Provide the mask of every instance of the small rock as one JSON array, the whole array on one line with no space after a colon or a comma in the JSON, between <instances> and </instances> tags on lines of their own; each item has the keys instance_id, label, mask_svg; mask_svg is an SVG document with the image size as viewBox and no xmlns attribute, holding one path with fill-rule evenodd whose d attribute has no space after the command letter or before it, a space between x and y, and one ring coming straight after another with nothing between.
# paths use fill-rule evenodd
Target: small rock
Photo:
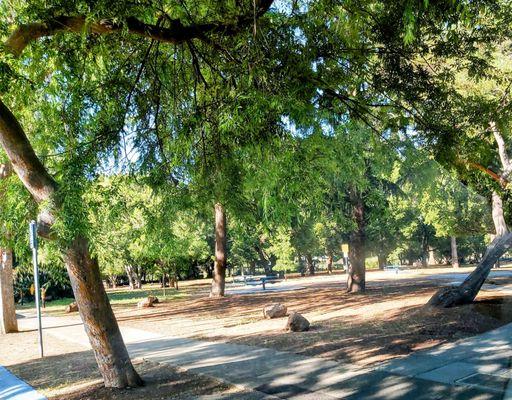
<instances>
[{"instance_id":1,"label":"small rock","mask_svg":"<svg viewBox=\"0 0 512 400\"><path fill-rule=\"evenodd\" d=\"M299 332L308 331L310 327L310 322L304 317L300 314L296 312L292 312L289 316L286 327L287 332L288 331Z\"/></svg>"},{"instance_id":2,"label":"small rock","mask_svg":"<svg viewBox=\"0 0 512 400\"><path fill-rule=\"evenodd\" d=\"M273 303L269 305L268 305L263 308L263 314L265 318L269 319L282 317L286 316L287 312L287 308L285 305L278 303Z\"/></svg>"},{"instance_id":3,"label":"small rock","mask_svg":"<svg viewBox=\"0 0 512 400\"><path fill-rule=\"evenodd\" d=\"M70 303L66 308L66 313L78 312L78 304L77 306L76 302L72 302L74 303Z\"/></svg>"},{"instance_id":4,"label":"small rock","mask_svg":"<svg viewBox=\"0 0 512 400\"><path fill-rule=\"evenodd\" d=\"M153 296L148 296L147 298L142 300L138 302L137 307L139 308L143 308L154 307L154 304L160 303L157 297Z\"/></svg>"}]
</instances>

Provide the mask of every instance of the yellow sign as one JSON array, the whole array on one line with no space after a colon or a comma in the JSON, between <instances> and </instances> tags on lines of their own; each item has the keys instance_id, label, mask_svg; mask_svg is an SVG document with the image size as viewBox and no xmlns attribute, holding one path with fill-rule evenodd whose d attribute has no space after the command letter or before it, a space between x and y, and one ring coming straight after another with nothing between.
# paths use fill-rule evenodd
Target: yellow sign
<instances>
[{"instance_id":1,"label":"yellow sign","mask_svg":"<svg viewBox=\"0 0 512 400\"><path fill-rule=\"evenodd\" d=\"M348 243L343 243L341 246L343 253L348 254L349 251L349 247Z\"/></svg>"}]
</instances>

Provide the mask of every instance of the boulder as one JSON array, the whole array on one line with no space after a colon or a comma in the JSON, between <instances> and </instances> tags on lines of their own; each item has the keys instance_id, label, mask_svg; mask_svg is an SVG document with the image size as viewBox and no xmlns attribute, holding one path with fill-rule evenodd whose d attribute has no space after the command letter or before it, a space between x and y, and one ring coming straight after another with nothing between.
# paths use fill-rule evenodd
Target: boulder
<instances>
[{"instance_id":1,"label":"boulder","mask_svg":"<svg viewBox=\"0 0 512 400\"><path fill-rule=\"evenodd\" d=\"M273 303L268 305L263 308L263 314L265 318L269 319L282 317L286 316L287 312L287 308L285 305L278 303Z\"/></svg>"},{"instance_id":2,"label":"boulder","mask_svg":"<svg viewBox=\"0 0 512 400\"><path fill-rule=\"evenodd\" d=\"M296 312L292 312L289 316L286 327L287 332L288 331L299 332L308 331L310 327L310 322L304 317L300 314Z\"/></svg>"},{"instance_id":3,"label":"boulder","mask_svg":"<svg viewBox=\"0 0 512 400\"><path fill-rule=\"evenodd\" d=\"M76 302L71 302L66 308L66 313L78 312L78 304L77 306Z\"/></svg>"},{"instance_id":4,"label":"boulder","mask_svg":"<svg viewBox=\"0 0 512 400\"><path fill-rule=\"evenodd\" d=\"M157 297L153 296L148 296L148 297L138 302L137 307L139 308L143 308L154 307L154 304L160 303Z\"/></svg>"}]
</instances>

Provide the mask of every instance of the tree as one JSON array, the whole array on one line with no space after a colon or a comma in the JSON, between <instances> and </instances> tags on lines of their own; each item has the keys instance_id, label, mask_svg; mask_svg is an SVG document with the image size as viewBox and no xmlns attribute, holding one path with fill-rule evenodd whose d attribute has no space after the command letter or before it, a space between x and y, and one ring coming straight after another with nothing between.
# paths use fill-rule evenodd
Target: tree
<instances>
[{"instance_id":1,"label":"tree","mask_svg":"<svg viewBox=\"0 0 512 400\"><path fill-rule=\"evenodd\" d=\"M18 330L14 301L13 272L13 253L11 249L5 247L0 249L0 305L0 334L12 333ZM11 167L7 164L0 164L0 180L4 180L8 178L11 172ZM0 193L0 200L2 197Z\"/></svg>"},{"instance_id":2,"label":"tree","mask_svg":"<svg viewBox=\"0 0 512 400\"><path fill-rule=\"evenodd\" d=\"M21 57L28 46L43 37L51 38L46 45L65 40L66 36L60 34L69 32L102 35L117 33L121 36L140 37L151 40L151 47L154 42L179 43L197 39L209 44L214 43L209 35L233 36L267 11L273 1L262 0L254 3L249 17L239 10L234 23L212 22L186 25L177 20L172 20L169 27L161 26L161 19L157 24L144 22L136 16L138 9L123 3L114 8L96 9L87 16L79 12L84 9L77 3L63 8L64 14L55 15L51 8L34 11L22 6L14 11L9 4L2 3L2 9L14 13L17 22L37 16L39 20L18 26L4 43L4 48L15 57ZM60 238L62 250L79 310L106 386L115 387L137 386L143 383L133 368L102 284L97 260L90 255L89 241L85 233L75 227L70 230L71 236ZM55 224L59 222L58 216L67 210L71 200L65 193L72 180L59 183L37 156L20 123L4 102L0 100L0 142L16 173L41 208L38 234L49 239L55 238ZM118 12L114 20L97 15L97 14ZM46 54L61 56L47 47ZM71 171L65 171L64 175L72 176ZM68 96L54 96L60 100ZM20 68L24 68L24 63L19 63ZM73 206L77 208L76 197ZM151 10L144 10L146 15ZM125 125L122 119L121 128Z\"/></svg>"}]
</instances>

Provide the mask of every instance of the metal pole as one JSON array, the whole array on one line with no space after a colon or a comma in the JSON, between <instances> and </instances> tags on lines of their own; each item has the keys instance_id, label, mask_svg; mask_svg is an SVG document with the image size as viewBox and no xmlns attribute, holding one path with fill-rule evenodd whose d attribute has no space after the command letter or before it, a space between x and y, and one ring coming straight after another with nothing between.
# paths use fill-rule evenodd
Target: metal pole
<instances>
[{"instance_id":1,"label":"metal pole","mask_svg":"<svg viewBox=\"0 0 512 400\"><path fill-rule=\"evenodd\" d=\"M31 221L29 230L30 236L30 244L32 251L34 274L35 298L38 322L39 344L40 356L42 359L44 355L43 348L42 325L41 315L40 300L39 272L38 265L38 252L37 229L37 224L35 221Z\"/></svg>"}]
</instances>

